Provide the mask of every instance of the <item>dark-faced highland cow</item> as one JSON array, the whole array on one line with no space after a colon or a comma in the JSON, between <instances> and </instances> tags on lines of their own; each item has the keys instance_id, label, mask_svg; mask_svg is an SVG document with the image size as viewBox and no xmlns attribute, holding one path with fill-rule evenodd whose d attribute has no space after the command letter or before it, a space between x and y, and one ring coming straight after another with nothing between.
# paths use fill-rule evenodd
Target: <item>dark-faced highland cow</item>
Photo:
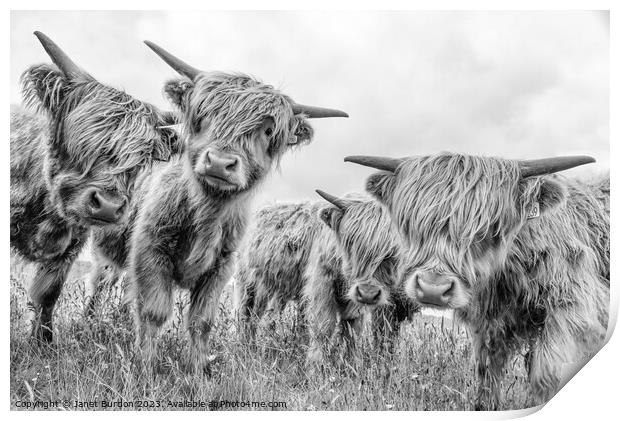
<instances>
[{"instance_id":1,"label":"dark-faced highland cow","mask_svg":"<svg viewBox=\"0 0 620 421\"><path fill-rule=\"evenodd\" d=\"M601 348L606 332L609 303L609 175L587 182L563 178L550 174L595 161L588 157L564 157L526 161L509 160L445 153L434 156L400 159L355 156L344 160L383 170L367 179L367 190L386 206L409 248L404 279L405 292L414 301L426 306L455 309L456 315L466 323L471 333L479 385L477 409L496 409L500 401L500 382L506 363L524 348L528 349L525 359L533 398L542 402L551 398L559 385L564 364L580 360Z\"/></svg>"},{"instance_id":2,"label":"dark-faced highland cow","mask_svg":"<svg viewBox=\"0 0 620 421\"><path fill-rule=\"evenodd\" d=\"M173 291L178 287L191 291L187 319L195 365L198 371L208 367L208 337L213 324L221 292L231 275L233 256L244 233L250 201L259 184L288 149L310 141L313 133L307 118L346 117L345 112L300 105L272 87L246 75L198 71L150 42L146 43L167 63L184 77L166 84L165 91L169 98L181 111L185 136L182 154L156 168L138 181L136 199L132 205L127 223L119 229L100 230L95 237L98 252L120 267L128 269L137 306L140 342L148 363L155 355L157 333L173 312Z\"/></svg>"},{"instance_id":3,"label":"dark-faced highland cow","mask_svg":"<svg viewBox=\"0 0 620 421\"><path fill-rule=\"evenodd\" d=\"M334 206L320 210L319 216L327 229L318 234L311 250L306 273L307 282L303 292L310 337L308 362L320 362L324 357L325 345L336 339L342 339L349 353L355 350L355 339L360 333L364 316L371 313L376 346L385 346L388 352L392 352L402 322L411 318L418 309L417 305L406 300L398 282L401 276L403 251L402 242L392 224L386 209L374 200L351 197L338 198L317 189L318 194Z\"/></svg>"},{"instance_id":4,"label":"dark-faced highland cow","mask_svg":"<svg viewBox=\"0 0 620 421\"><path fill-rule=\"evenodd\" d=\"M55 65L34 65L23 73L21 80L25 105L34 108L33 112L17 107L11 109L10 159L11 201L10 243L13 251L38 266L30 287L30 295L37 310L33 331L36 338L52 341L52 313L70 267L83 247L90 228L116 224L125 221L133 184L139 171L157 160L168 160L178 146L177 134L167 126L174 124L173 116L98 81L76 65L58 46L42 33L34 32Z\"/></svg>"},{"instance_id":5,"label":"dark-faced highland cow","mask_svg":"<svg viewBox=\"0 0 620 421\"><path fill-rule=\"evenodd\" d=\"M374 335L379 344L393 344L401 323L416 310L416 305L409 305L396 287L401 254L400 238L391 225L387 212L375 201L365 196L349 195L342 199L319 191L320 195L334 206L310 202L276 205L264 208L258 212L254 229L245 241L240 257L236 280L236 291L240 294L239 307L242 324L252 323L253 318L259 319L269 312L280 313L288 302L297 302L302 309L310 338L308 362L322 362L325 352L337 350L336 343L344 342L349 353L354 350L354 340L363 325L364 316L372 314Z\"/></svg>"}]
</instances>

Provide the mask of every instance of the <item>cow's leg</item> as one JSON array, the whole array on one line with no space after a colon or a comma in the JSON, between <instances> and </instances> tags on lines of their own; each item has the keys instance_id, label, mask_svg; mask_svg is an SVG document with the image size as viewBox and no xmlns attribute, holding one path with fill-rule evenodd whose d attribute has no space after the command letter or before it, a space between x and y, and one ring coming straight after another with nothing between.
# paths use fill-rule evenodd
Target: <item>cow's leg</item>
<instances>
[{"instance_id":1,"label":"cow's leg","mask_svg":"<svg viewBox=\"0 0 620 421\"><path fill-rule=\"evenodd\" d=\"M309 343L307 359L307 363L319 364L323 362L325 356L324 351L328 346L338 326L338 315L337 304L334 302L313 299L310 303L306 303L305 307L306 313L306 318L308 329Z\"/></svg>"},{"instance_id":2,"label":"cow's leg","mask_svg":"<svg viewBox=\"0 0 620 421\"><path fill-rule=\"evenodd\" d=\"M308 339L307 336L308 332L307 327L306 313L307 315L306 305L303 299L298 298L296 304L297 304L294 331L295 335L300 337L302 343L306 343Z\"/></svg>"},{"instance_id":3,"label":"cow's leg","mask_svg":"<svg viewBox=\"0 0 620 421\"><path fill-rule=\"evenodd\" d=\"M271 298L259 325L261 336L266 339L261 342L263 353L268 352L272 353L282 349L282 341L286 337L279 337L277 330L278 325L277 324L284 310L286 303L281 296L277 295Z\"/></svg>"},{"instance_id":4,"label":"cow's leg","mask_svg":"<svg viewBox=\"0 0 620 421\"><path fill-rule=\"evenodd\" d=\"M207 274L191 291L191 298L188 315L188 328L191 340L194 366L197 373L205 373L209 371L210 358L208 344L209 336L214 324L219 307L219 300L222 292L231 275L231 262L223 262L212 272Z\"/></svg>"},{"instance_id":5,"label":"cow's leg","mask_svg":"<svg viewBox=\"0 0 620 421\"><path fill-rule=\"evenodd\" d=\"M112 274L115 285L116 284L120 283L122 290L121 292L122 296L119 313L125 318L129 318L131 314L130 307L132 293L131 290L131 283L127 271L123 270L119 268L113 268Z\"/></svg>"},{"instance_id":6,"label":"cow's leg","mask_svg":"<svg viewBox=\"0 0 620 421\"><path fill-rule=\"evenodd\" d=\"M254 304L252 310L253 315L256 323L259 323L262 318L267 310L270 302L270 300L265 289L266 288L259 288L255 295Z\"/></svg>"},{"instance_id":7,"label":"cow's leg","mask_svg":"<svg viewBox=\"0 0 620 421\"><path fill-rule=\"evenodd\" d=\"M539 337L532 344L526 357L526 364L532 396L539 404L547 402L556 393L562 379L562 371L565 364L579 361L597 349L605 334L605 327L594 318L574 318L575 310L569 314L558 312L547 318ZM569 332L576 332L573 337Z\"/></svg>"},{"instance_id":8,"label":"cow's leg","mask_svg":"<svg viewBox=\"0 0 620 421\"><path fill-rule=\"evenodd\" d=\"M53 338L53 331L52 320L54 307L61 292L72 262L62 261L53 261L39 264L35 275L29 289L30 296L33 301L35 308L35 317L32 334L37 339L46 342L51 342Z\"/></svg>"},{"instance_id":9,"label":"cow's leg","mask_svg":"<svg viewBox=\"0 0 620 421\"><path fill-rule=\"evenodd\" d=\"M254 326L253 327L254 309L253 311L256 295L255 286L254 282L248 281L246 273L239 273L236 282L235 287L235 294L237 297L237 321L243 340L253 340L253 336Z\"/></svg>"},{"instance_id":10,"label":"cow's leg","mask_svg":"<svg viewBox=\"0 0 620 421\"><path fill-rule=\"evenodd\" d=\"M276 319L278 315L282 313L284 308L283 301L280 297L276 295L270 298L268 302L267 308L262 316L261 323L261 329L267 329L272 332L275 330L276 324Z\"/></svg>"},{"instance_id":11,"label":"cow's leg","mask_svg":"<svg viewBox=\"0 0 620 421\"><path fill-rule=\"evenodd\" d=\"M363 316L351 319L343 319L340 323L340 338L344 346L345 356L346 360L356 360L359 353L357 347L357 341L363 325Z\"/></svg>"},{"instance_id":12,"label":"cow's leg","mask_svg":"<svg viewBox=\"0 0 620 421\"><path fill-rule=\"evenodd\" d=\"M105 288L105 282L101 282L105 279L106 266L101 257L95 252L93 252L93 266L86 281L88 290L90 295L88 296L85 312L85 317L92 318L95 314L97 308L98 308L102 292Z\"/></svg>"},{"instance_id":13,"label":"cow's leg","mask_svg":"<svg viewBox=\"0 0 620 421\"><path fill-rule=\"evenodd\" d=\"M478 334L472 335L478 382L478 388L475 407L476 410L497 410L500 404L501 382L504 369L509 359L510 355L506 341L501 338L493 338L490 340L486 340Z\"/></svg>"},{"instance_id":14,"label":"cow's leg","mask_svg":"<svg viewBox=\"0 0 620 421\"><path fill-rule=\"evenodd\" d=\"M156 338L161 328L169 319L173 312L174 293L172 277L165 266L153 264L149 267L145 262L140 262L136 269L133 281L136 289L136 310L137 344L144 354L146 366L150 369L156 355Z\"/></svg>"},{"instance_id":15,"label":"cow's leg","mask_svg":"<svg viewBox=\"0 0 620 421\"><path fill-rule=\"evenodd\" d=\"M563 360L562 350L557 349L558 344L551 340L545 339L537 340L527 354L527 365L529 382L533 398L539 404L546 402L555 394L560 381L561 371Z\"/></svg>"}]
</instances>

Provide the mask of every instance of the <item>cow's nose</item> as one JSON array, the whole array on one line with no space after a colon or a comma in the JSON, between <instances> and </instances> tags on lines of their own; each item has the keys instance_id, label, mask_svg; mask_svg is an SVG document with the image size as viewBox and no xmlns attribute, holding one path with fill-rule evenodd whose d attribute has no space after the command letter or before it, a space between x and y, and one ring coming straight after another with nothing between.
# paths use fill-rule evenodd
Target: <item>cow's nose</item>
<instances>
[{"instance_id":1,"label":"cow's nose","mask_svg":"<svg viewBox=\"0 0 620 421\"><path fill-rule=\"evenodd\" d=\"M454 293L454 281L452 278L432 272L418 272L416 275L416 282L417 280L416 291L417 299L422 303L431 304L443 307L449 303Z\"/></svg>"},{"instance_id":2,"label":"cow's nose","mask_svg":"<svg viewBox=\"0 0 620 421\"><path fill-rule=\"evenodd\" d=\"M207 175L228 180L229 176L237 172L239 165L239 158L234 155L212 150L206 151L205 162L205 171Z\"/></svg>"},{"instance_id":3,"label":"cow's nose","mask_svg":"<svg viewBox=\"0 0 620 421\"><path fill-rule=\"evenodd\" d=\"M87 196L89 203L91 217L106 222L117 222L123 215L126 204L125 198L118 201L114 201L109 198L100 190L96 188L93 188L88 191Z\"/></svg>"},{"instance_id":4,"label":"cow's nose","mask_svg":"<svg viewBox=\"0 0 620 421\"><path fill-rule=\"evenodd\" d=\"M370 284L359 284L356 288L355 296L358 302L364 304L370 305L374 305L378 303L381 297L381 290L378 286Z\"/></svg>"}]
</instances>

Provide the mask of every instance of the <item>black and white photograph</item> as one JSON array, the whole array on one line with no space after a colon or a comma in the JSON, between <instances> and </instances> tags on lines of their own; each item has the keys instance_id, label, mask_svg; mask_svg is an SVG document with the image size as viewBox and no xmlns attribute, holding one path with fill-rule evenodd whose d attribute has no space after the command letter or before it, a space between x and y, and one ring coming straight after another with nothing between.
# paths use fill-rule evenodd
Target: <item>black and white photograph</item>
<instances>
[{"instance_id":1,"label":"black and white photograph","mask_svg":"<svg viewBox=\"0 0 620 421\"><path fill-rule=\"evenodd\" d=\"M11 10L9 36L10 168L9 407L11 411L515 411L543 407L607 344L615 323L610 284L610 10L434 10Z\"/></svg>"}]
</instances>

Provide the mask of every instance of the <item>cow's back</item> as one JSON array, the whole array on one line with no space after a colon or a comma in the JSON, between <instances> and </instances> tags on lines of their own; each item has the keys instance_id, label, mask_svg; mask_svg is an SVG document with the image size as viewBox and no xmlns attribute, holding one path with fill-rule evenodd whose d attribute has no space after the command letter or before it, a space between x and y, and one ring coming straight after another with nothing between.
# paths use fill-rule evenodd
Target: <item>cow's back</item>
<instances>
[{"instance_id":1,"label":"cow's back","mask_svg":"<svg viewBox=\"0 0 620 421\"><path fill-rule=\"evenodd\" d=\"M573 211L577 221L577 227L586 227L583 231L587 236L584 240L596 253L601 276L606 280L607 286L609 286L610 268L610 180L609 173L584 182L573 180L568 183L569 193L567 207Z\"/></svg>"}]
</instances>

